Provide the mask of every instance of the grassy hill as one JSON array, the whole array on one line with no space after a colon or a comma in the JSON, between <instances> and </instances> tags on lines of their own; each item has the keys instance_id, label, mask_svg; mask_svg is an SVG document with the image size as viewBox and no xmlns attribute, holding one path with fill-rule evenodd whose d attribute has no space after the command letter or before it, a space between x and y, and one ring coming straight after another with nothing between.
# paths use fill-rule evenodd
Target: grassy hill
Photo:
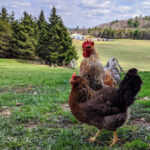
<instances>
[{"instance_id":1,"label":"grassy hill","mask_svg":"<svg viewBox=\"0 0 150 150\"><path fill-rule=\"evenodd\" d=\"M0 150L8 149L11 150L17 149L58 150L82 149L83 150L96 150L100 149L104 150L108 150L109 142L112 137L112 133L105 130L95 142L91 144L88 142L88 138L94 135L97 130L96 128L78 122L73 116L68 107L68 98L70 90L69 80L73 72L78 72L78 68L73 70L65 68L54 68L43 65L35 65L32 61L0 59ZM145 70L149 70L148 66L145 67L144 59L148 57L149 52L146 43L149 41L140 41L144 42L144 46L137 41L135 41L136 44L124 41L115 41L114 43L102 42L96 44L96 47L100 53L100 58L105 65L107 58L113 54L116 56L116 50L121 51L125 48L127 52L129 47L137 47L136 51L137 55L142 55L140 50L144 50L143 57L139 57L138 59L142 64L135 63L135 54L131 53L134 60L128 61L129 57L123 57L124 53L118 55L120 62L128 69L130 63L139 66L140 74L143 80L143 86L134 105L130 108L131 116L128 122L122 127L118 129L118 137L122 140L115 144L112 149L117 150L128 150L126 149L135 150L146 150L150 149L150 96L150 72L141 70L144 66ZM79 49L81 45L81 42L75 42ZM79 61L79 63L83 57L81 55ZM79 50L80 55L81 53L80 48Z\"/></svg>"},{"instance_id":2,"label":"grassy hill","mask_svg":"<svg viewBox=\"0 0 150 150\"><path fill-rule=\"evenodd\" d=\"M131 18L127 20L117 20L107 23L101 24L97 27L103 28L107 28L118 29L122 29L126 28L130 29L133 28L137 28L137 27L141 29L150 29L150 16L144 16L146 17L138 16L140 17Z\"/></svg>"}]
</instances>

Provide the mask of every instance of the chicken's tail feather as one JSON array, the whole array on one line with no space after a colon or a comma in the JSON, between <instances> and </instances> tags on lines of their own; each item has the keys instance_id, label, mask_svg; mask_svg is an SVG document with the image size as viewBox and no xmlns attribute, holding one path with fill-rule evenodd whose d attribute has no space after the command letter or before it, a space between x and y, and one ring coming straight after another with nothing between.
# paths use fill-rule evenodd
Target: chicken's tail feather
<instances>
[{"instance_id":1,"label":"chicken's tail feather","mask_svg":"<svg viewBox=\"0 0 150 150\"><path fill-rule=\"evenodd\" d=\"M133 68L129 70L120 84L119 87L120 96L121 96L123 101L121 102L123 107L126 108L130 106L134 101L135 99L135 97L140 90L141 88L142 82L141 78L138 74L137 72L139 71L135 68Z\"/></svg>"},{"instance_id":2,"label":"chicken's tail feather","mask_svg":"<svg viewBox=\"0 0 150 150\"><path fill-rule=\"evenodd\" d=\"M112 75L111 76L111 72L107 69L105 69L105 75L104 80L104 84L114 87L116 87L116 83Z\"/></svg>"}]
</instances>

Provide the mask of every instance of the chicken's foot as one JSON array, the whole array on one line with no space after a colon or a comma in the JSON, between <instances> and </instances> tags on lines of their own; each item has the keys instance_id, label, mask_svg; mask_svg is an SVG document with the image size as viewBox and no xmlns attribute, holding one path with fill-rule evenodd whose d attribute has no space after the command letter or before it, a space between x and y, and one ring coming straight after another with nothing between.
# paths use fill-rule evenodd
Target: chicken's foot
<instances>
[{"instance_id":1,"label":"chicken's foot","mask_svg":"<svg viewBox=\"0 0 150 150\"><path fill-rule=\"evenodd\" d=\"M100 134L102 130L102 129L98 131L95 136L90 138L89 141L91 143L95 141L96 139Z\"/></svg>"},{"instance_id":2,"label":"chicken's foot","mask_svg":"<svg viewBox=\"0 0 150 150\"><path fill-rule=\"evenodd\" d=\"M112 142L110 146L110 148L118 141L120 141L120 139L118 139L117 135L117 131L114 131L113 133L113 137Z\"/></svg>"}]
</instances>

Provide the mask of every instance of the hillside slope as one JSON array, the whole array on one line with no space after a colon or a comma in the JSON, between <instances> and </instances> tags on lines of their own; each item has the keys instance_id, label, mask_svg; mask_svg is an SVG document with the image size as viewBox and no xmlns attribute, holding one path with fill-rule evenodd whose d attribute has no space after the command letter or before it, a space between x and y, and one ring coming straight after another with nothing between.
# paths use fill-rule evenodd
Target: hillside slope
<instances>
[{"instance_id":1,"label":"hillside slope","mask_svg":"<svg viewBox=\"0 0 150 150\"><path fill-rule=\"evenodd\" d=\"M103 28L108 28L117 29L132 28L137 28L137 27L141 29L149 29L150 27L150 16L144 16L146 17L139 16L141 17L136 17L132 19L133 18L131 18L127 20L116 20L109 23L100 24L98 27Z\"/></svg>"}]
</instances>

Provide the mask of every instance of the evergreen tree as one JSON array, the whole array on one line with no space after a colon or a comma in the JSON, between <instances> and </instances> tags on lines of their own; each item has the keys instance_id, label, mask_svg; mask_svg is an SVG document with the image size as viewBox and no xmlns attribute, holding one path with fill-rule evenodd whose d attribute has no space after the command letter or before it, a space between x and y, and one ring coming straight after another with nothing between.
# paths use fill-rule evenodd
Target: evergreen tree
<instances>
[{"instance_id":1,"label":"evergreen tree","mask_svg":"<svg viewBox=\"0 0 150 150\"><path fill-rule=\"evenodd\" d=\"M21 22L21 23L24 27L25 30L24 31L28 36L29 37L29 41L30 41L32 46L34 47L32 51L34 51L35 54L35 47L37 43L37 38L38 28L36 20L36 18L33 18L32 15L31 15L26 12L24 12L24 16Z\"/></svg>"},{"instance_id":2,"label":"evergreen tree","mask_svg":"<svg viewBox=\"0 0 150 150\"><path fill-rule=\"evenodd\" d=\"M139 27L140 23L137 18L134 22L134 24L133 24L135 28Z\"/></svg>"},{"instance_id":3,"label":"evergreen tree","mask_svg":"<svg viewBox=\"0 0 150 150\"><path fill-rule=\"evenodd\" d=\"M56 9L54 6L52 9L51 17L50 15L49 21L50 25L49 23L49 31L51 39L50 38L49 53L49 57L50 63L56 63L58 64L60 54L58 53L63 50L63 47L61 43L61 40L64 40L60 38L64 38L65 37L60 37L64 34L61 35L62 31L63 31L62 26L62 22L61 18L57 15L56 14Z\"/></svg>"},{"instance_id":4,"label":"evergreen tree","mask_svg":"<svg viewBox=\"0 0 150 150\"><path fill-rule=\"evenodd\" d=\"M15 15L13 11L12 11L11 15L9 17L9 23L12 24L13 24L14 20L15 22L15 16L14 18Z\"/></svg>"},{"instance_id":5,"label":"evergreen tree","mask_svg":"<svg viewBox=\"0 0 150 150\"><path fill-rule=\"evenodd\" d=\"M46 20L45 19L44 12L45 11L41 10L39 17L37 21L38 27L38 42L36 51L39 57L43 58L45 60L49 60L49 56L47 56L48 46L46 46L50 43L48 43L49 39L47 24Z\"/></svg>"},{"instance_id":6,"label":"evergreen tree","mask_svg":"<svg viewBox=\"0 0 150 150\"><path fill-rule=\"evenodd\" d=\"M74 46L72 46L72 41L70 37L66 27L65 27L61 18L61 17L56 14L56 8L54 7L53 6L51 15L49 19L49 28L51 35L50 43L49 47L50 51L50 62L53 63L57 63L59 65L63 65L65 62L66 66L73 58L77 59L77 53Z\"/></svg>"},{"instance_id":7,"label":"evergreen tree","mask_svg":"<svg viewBox=\"0 0 150 150\"><path fill-rule=\"evenodd\" d=\"M139 39L140 37L141 32L139 31L141 30L137 29L134 31L134 37L135 39Z\"/></svg>"},{"instance_id":8,"label":"evergreen tree","mask_svg":"<svg viewBox=\"0 0 150 150\"><path fill-rule=\"evenodd\" d=\"M41 30L45 29L45 28L47 25L47 23L45 19L44 11L42 9L39 16L39 17L37 21L39 30L41 31Z\"/></svg>"},{"instance_id":9,"label":"evergreen tree","mask_svg":"<svg viewBox=\"0 0 150 150\"><path fill-rule=\"evenodd\" d=\"M3 7L0 14L0 19L6 22L8 22L9 18L7 11L8 10L4 7Z\"/></svg>"},{"instance_id":10,"label":"evergreen tree","mask_svg":"<svg viewBox=\"0 0 150 150\"><path fill-rule=\"evenodd\" d=\"M80 31L79 30L79 26L77 25L75 29L76 32Z\"/></svg>"},{"instance_id":11,"label":"evergreen tree","mask_svg":"<svg viewBox=\"0 0 150 150\"><path fill-rule=\"evenodd\" d=\"M133 25L133 20L131 19L129 19L127 23L128 23L129 27L131 27L132 29Z\"/></svg>"},{"instance_id":12,"label":"evergreen tree","mask_svg":"<svg viewBox=\"0 0 150 150\"><path fill-rule=\"evenodd\" d=\"M10 40L12 35L12 31L10 25L9 26L8 22L6 22L0 19L0 58L9 58L11 57L10 48Z\"/></svg>"},{"instance_id":13,"label":"evergreen tree","mask_svg":"<svg viewBox=\"0 0 150 150\"><path fill-rule=\"evenodd\" d=\"M13 57L17 58L32 59L35 57L35 48L37 40L36 39L36 24L33 19L32 16L25 12L24 11L24 16L21 21L22 22L16 21L12 24L13 31L11 43L12 47L11 49L13 53Z\"/></svg>"},{"instance_id":14,"label":"evergreen tree","mask_svg":"<svg viewBox=\"0 0 150 150\"><path fill-rule=\"evenodd\" d=\"M74 58L77 59L77 53L75 50L74 46L72 46L72 41L70 37L66 27L65 27L61 18L61 17L56 14L56 8L54 7L53 6L51 15L49 19L49 23L48 25L42 25L44 26L43 29L44 34L40 36L39 41L38 52L39 56L45 60L48 64L56 63L59 65L68 65L70 61ZM40 21L44 24L45 24L44 21ZM41 17L42 15L42 11L40 15ZM40 20L40 18L38 19Z\"/></svg>"},{"instance_id":15,"label":"evergreen tree","mask_svg":"<svg viewBox=\"0 0 150 150\"><path fill-rule=\"evenodd\" d=\"M26 43L26 39L27 37L23 30L24 30L23 24L22 26L21 24L17 19L12 25L13 32L12 34L11 45L12 57L15 58L22 58L23 60L24 56L26 59L26 55L25 52L26 54L26 49L25 47Z\"/></svg>"}]
</instances>

